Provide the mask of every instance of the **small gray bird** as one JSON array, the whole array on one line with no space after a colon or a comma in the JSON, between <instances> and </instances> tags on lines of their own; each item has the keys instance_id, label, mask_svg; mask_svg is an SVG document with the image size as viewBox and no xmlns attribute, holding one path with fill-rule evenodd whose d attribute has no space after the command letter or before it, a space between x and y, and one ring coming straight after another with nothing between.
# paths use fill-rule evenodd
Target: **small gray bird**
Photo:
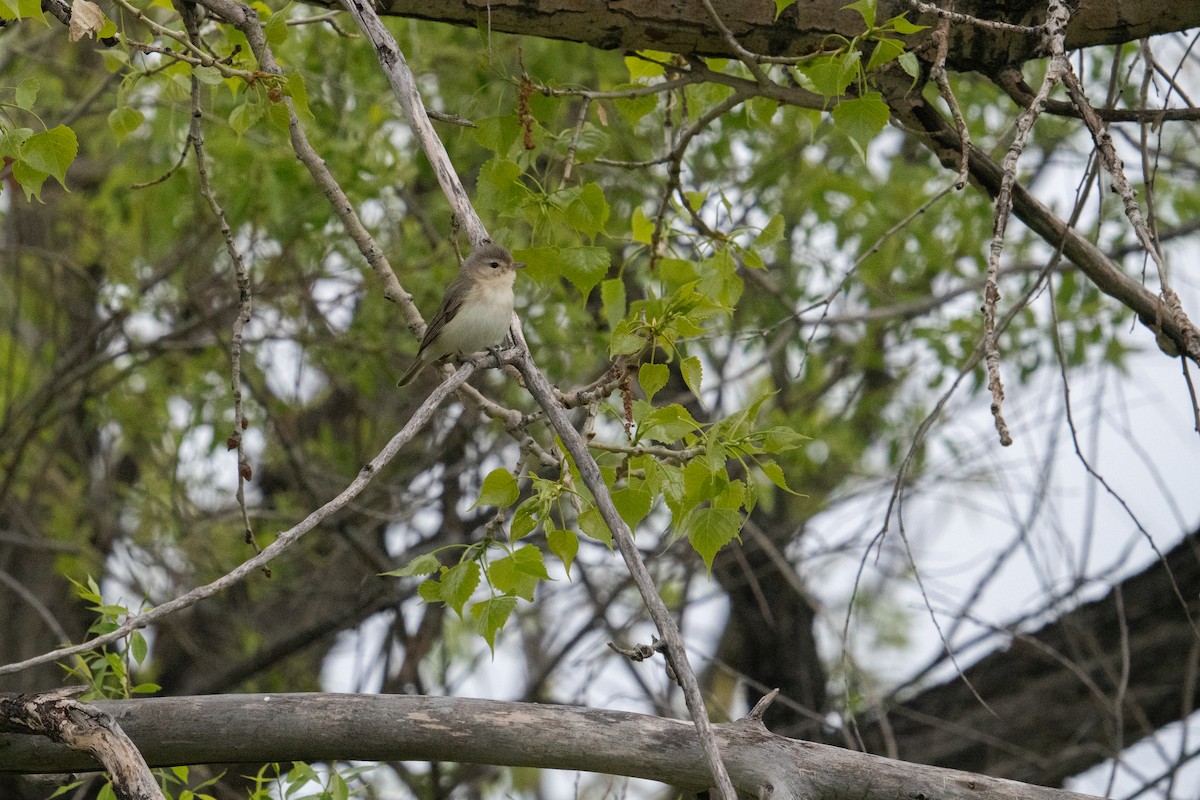
<instances>
[{"instance_id":1,"label":"small gray bird","mask_svg":"<svg viewBox=\"0 0 1200 800\"><path fill-rule=\"evenodd\" d=\"M502 341L510 326L514 302L513 287L516 270L525 267L524 263L514 262L510 253L504 248L489 241L481 245L463 262L457 275L448 287L443 302L430 322L413 363L397 384L402 387L412 382L425 365L452 355L467 354L494 347Z\"/></svg>"}]
</instances>

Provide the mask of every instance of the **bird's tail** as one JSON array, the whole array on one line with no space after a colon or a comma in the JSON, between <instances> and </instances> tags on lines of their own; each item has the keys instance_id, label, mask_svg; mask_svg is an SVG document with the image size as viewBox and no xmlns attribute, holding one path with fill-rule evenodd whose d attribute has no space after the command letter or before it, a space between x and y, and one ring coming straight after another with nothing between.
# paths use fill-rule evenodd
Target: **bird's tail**
<instances>
[{"instance_id":1,"label":"bird's tail","mask_svg":"<svg viewBox=\"0 0 1200 800\"><path fill-rule=\"evenodd\" d=\"M402 387L406 386L413 382L424 366L424 360L418 357L414 359L413 363L402 377L401 377L396 386Z\"/></svg>"}]
</instances>

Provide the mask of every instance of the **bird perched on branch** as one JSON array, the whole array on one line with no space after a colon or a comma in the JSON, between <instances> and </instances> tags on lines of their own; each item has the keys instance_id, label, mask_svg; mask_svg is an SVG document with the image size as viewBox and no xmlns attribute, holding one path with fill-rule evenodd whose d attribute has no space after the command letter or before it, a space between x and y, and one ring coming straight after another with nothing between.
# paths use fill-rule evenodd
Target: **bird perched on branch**
<instances>
[{"instance_id":1,"label":"bird perched on branch","mask_svg":"<svg viewBox=\"0 0 1200 800\"><path fill-rule=\"evenodd\" d=\"M468 354L494 347L500 343L509 329L514 305L513 287L516 270L525 267L524 263L514 261L508 250L491 242L484 242L462 264L457 275L448 287L442 303L430 322L413 363L397 384L403 386L410 384L426 365L452 355Z\"/></svg>"}]
</instances>

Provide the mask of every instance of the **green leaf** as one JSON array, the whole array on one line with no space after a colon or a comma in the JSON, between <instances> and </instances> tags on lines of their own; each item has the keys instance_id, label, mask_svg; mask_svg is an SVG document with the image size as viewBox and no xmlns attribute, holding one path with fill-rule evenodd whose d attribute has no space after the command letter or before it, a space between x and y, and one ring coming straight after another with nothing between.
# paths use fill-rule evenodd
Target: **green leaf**
<instances>
[{"instance_id":1,"label":"green leaf","mask_svg":"<svg viewBox=\"0 0 1200 800\"><path fill-rule=\"evenodd\" d=\"M48 176L46 172L34 169L25 160L17 160L12 166L12 177L22 188L27 201L33 197L40 197L41 187Z\"/></svg>"},{"instance_id":2,"label":"green leaf","mask_svg":"<svg viewBox=\"0 0 1200 800\"><path fill-rule=\"evenodd\" d=\"M905 51L904 44L896 39L882 37L875 40L875 46L868 61L866 69L870 71L899 57Z\"/></svg>"},{"instance_id":3,"label":"green leaf","mask_svg":"<svg viewBox=\"0 0 1200 800\"><path fill-rule=\"evenodd\" d=\"M461 616L463 607L478 585L480 580L480 567L477 561L466 561L444 571L441 581L441 599Z\"/></svg>"},{"instance_id":4,"label":"green leaf","mask_svg":"<svg viewBox=\"0 0 1200 800\"><path fill-rule=\"evenodd\" d=\"M263 32L268 43L273 47L277 47L285 42L288 38L289 32L285 17L283 13L277 12L272 14L263 27Z\"/></svg>"},{"instance_id":5,"label":"green leaf","mask_svg":"<svg viewBox=\"0 0 1200 800\"><path fill-rule=\"evenodd\" d=\"M554 529L546 533L547 543L552 553L562 561L569 579L571 567L579 548L578 536L572 531L560 529Z\"/></svg>"},{"instance_id":6,"label":"green leaf","mask_svg":"<svg viewBox=\"0 0 1200 800\"><path fill-rule=\"evenodd\" d=\"M699 265L701 278L697 288L700 293L724 308L731 308L736 305L744 288L744 282L737 272L737 266L729 249L725 248L718 251ZM701 321L707 314L697 317L693 315L697 322ZM703 332L702 328L697 324L697 332ZM696 332L689 335L698 335Z\"/></svg>"},{"instance_id":7,"label":"green leaf","mask_svg":"<svg viewBox=\"0 0 1200 800\"><path fill-rule=\"evenodd\" d=\"M402 567L388 572L381 573L382 576L404 577L430 575L439 571L442 566L434 553L425 553L414 558Z\"/></svg>"},{"instance_id":8,"label":"green leaf","mask_svg":"<svg viewBox=\"0 0 1200 800\"><path fill-rule=\"evenodd\" d=\"M653 409L639 420L638 438L645 437L664 443L675 442L687 434L699 430L700 426L686 409L678 404L672 404L667 406Z\"/></svg>"},{"instance_id":9,"label":"green leaf","mask_svg":"<svg viewBox=\"0 0 1200 800\"><path fill-rule=\"evenodd\" d=\"M607 274L611 260L610 252L600 247L569 247L560 251L563 275L586 297L591 291Z\"/></svg>"},{"instance_id":10,"label":"green leaf","mask_svg":"<svg viewBox=\"0 0 1200 800\"><path fill-rule=\"evenodd\" d=\"M627 56L624 60L630 76L631 81L642 83L648 82L652 78L663 76L663 68L658 64L633 56ZM647 50L642 52L649 58L658 61L670 61L671 55Z\"/></svg>"},{"instance_id":11,"label":"green leaf","mask_svg":"<svg viewBox=\"0 0 1200 800\"><path fill-rule=\"evenodd\" d=\"M329 790L333 800L348 800L349 796L349 789L345 780L336 772L331 772Z\"/></svg>"},{"instance_id":12,"label":"green leaf","mask_svg":"<svg viewBox=\"0 0 1200 800\"><path fill-rule=\"evenodd\" d=\"M833 108L832 115L836 128L849 138L864 159L867 146L886 126L889 118L889 111L879 92L870 92L860 97L842 101Z\"/></svg>"},{"instance_id":13,"label":"green leaf","mask_svg":"<svg viewBox=\"0 0 1200 800\"><path fill-rule=\"evenodd\" d=\"M885 25L902 35L910 35L926 29L930 26L916 24L907 20L906 15L903 13L888 20Z\"/></svg>"},{"instance_id":14,"label":"green leaf","mask_svg":"<svg viewBox=\"0 0 1200 800\"><path fill-rule=\"evenodd\" d=\"M110 128L116 137L118 142L124 141L128 136L139 128L144 121L145 117L139 110L126 106L119 106L109 113L107 121Z\"/></svg>"},{"instance_id":15,"label":"green leaf","mask_svg":"<svg viewBox=\"0 0 1200 800\"><path fill-rule=\"evenodd\" d=\"M41 87L41 81L33 76L25 79L17 86L15 93L15 102L18 108L28 111L32 109Z\"/></svg>"},{"instance_id":16,"label":"green leaf","mask_svg":"<svg viewBox=\"0 0 1200 800\"><path fill-rule=\"evenodd\" d=\"M841 97L857 76L861 65L861 53L856 49L848 52L820 57L798 67L799 72L810 80L814 90L827 98Z\"/></svg>"},{"instance_id":17,"label":"green leaf","mask_svg":"<svg viewBox=\"0 0 1200 800\"><path fill-rule=\"evenodd\" d=\"M774 0L776 11L776 19L789 7L794 4L798 0Z\"/></svg>"},{"instance_id":18,"label":"green leaf","mask_svg":"<svg viewBox=\"0 0 1200 800\"><path fill-rule=\"evenodd\" d=\"M760 125L769 125L782 104L777 100L763 97L752 97L747 101L746 106L751 119L756 123Z\"/></svg>"},{"instance_id":19,"label":"green leaf","mask_svg":"<svg viewBox=\"0 0 1200 800\"><path fill-rule=\"evenodd\" d=\"M444 598L443 586L437 579L430 579L418 585L418 593L426 603L443 602Z\"/></svg>"},{"instance_id":20,"label":"green leaf","mask_svg":"<svg viewBox=\"0 0 1200 800\"><path fill-rule=\"evenodd\" d=\"M856 0L856 2L850 4L842 7L842 10L854 10L859 12L866 24L867 28L874 28L876 19L876 0Z\"/></svg>"},{"instance_id":21,"label":"green leaf","mask_svg":"<svg viewBox=\"0 0 1200 800\"><path fill-rule=\"evenodd\" d=\"M145 639L140 631L134 631L131 635L129 644L132 657L136 664L141 665L147 654L147 644Z\"/></svg>"},{"instance_id":22,"label":"green leaf","mask_svg":"<svg viewBox=\"0 0 1200 800\"><path fill-rule=\"evenodd\" d=\"M603 231L610 214L610 208L600 187L594 183L589 183L580 191L579 195L568 206L566 210L566 216L568 223L577 230L592 238Z\"/></svg>"},{"instance_id":23,"label":"green leaf","mask_svg":"<svg viewBox=\"0 0 1200 800\"><path fill-rule=\"evenodd\" d=\"M693 509L684 520L682 527L694 549L703 559L710 574L713 560L718 551L737 536L741 526L741 515L736 511L731 509L707 507Z\"/></svg>"},{"instance_id":24,"label":"green leaf","mask_svg":"<svg viewBox=\"0 0 1200 800\"><path fill-rule=\"evenodd\" d=\"M651 94L625 98L614 98L611 102L619 114L632 126L636 125L642 118L654 111L658 103L658 95ZM636 84L629 84L613 88L617 91L626 88L632 88Z\"/></svg>"},{"instance_id":25,"label":"green leaf","mask_svg":"<svg viewBox=\"0 0 1200 800\"><path fill-rule=\"evenodd\" d=\"M282 91L284 95L293 98L293 107L298 116L310 119L315 119L308 102L307 86L302 73L296 69L287 74L286 81Z\"/></svg>"},{"instance_id":26,"label":"green leaf","mask_svg":"<svg viewBox=\"0 0 1200 800\"><path fill-rule=\"evenodd\" d=\"M537 512L539 510L540 498L535 496L529 498L520 504L514 512L510 524L509 535L511 539L518 540L528 535L536 529L538 523Z\"/></svg>"},{"instance_id":27,"label":"green leaf","mask_svg":"<svg viewBox=\"0 0 1200 800\"><path fill-rule=\"evenodd\" d=\"M262 115L263 111L261 104L252 100L248 96L247 100L234 108L229 117L230 126L239 137L249 130Z\"/></svg>"},{"instance_id":28,"label":"green leaf","mask_svg":"<svg viewBox=\"0 0 1200 800\"><path fill-rule=\"evenodd\" d=\"M611 356L628 355L640 352L647 345L647 339L639 333L633 332L634 323L626 319L620 321L611 336L609 350Z\"/></svg>"},{"instance_id":29,"label":"green leaf","mask_svg":"<svg viewBox=\"0 0 1200 800\"><path fill-rule=\"evenodd\" d=\"M612 500L622 518L631 529L635 528L640 521L646 517L650 510L653 498L648 490L640 487L624 487L612 492Z\"/></svg>"},{"instance_id":30,"label":"green leaf","mask_svg":"<svg viewBox=\"0 0 1200 800\"><path fill-rule=\"evenodd\" d=\"M517 216L530 193L521 181L521 168L514 162L498 157L487 162L480 170L477 183L477 195L480 205L491 211L497 216Z\"/></svg>"},{"instance_id":31,"label":"green leaf","mask_svg":"<svg viewBox=\"0 0 1200 800\"><path fill-rule=\"evenodd\" d=\"M910 51L906 51L899 56L897 60L906 73L916 80L920 78L920 66L916 54Z\"/></svg>"},{"instance_id":32,"label":"green leaf","mask_svg":"<svg viewBox=\"0 0 1200 800\"><path fill-rule=\"evenodd\" d=\"M537 582L551 578L545 568L542 553L536 546L527 545L518 549L511 555L492 562L489 566L488 573L492 586L502 594L514 594L532 602Z\"/></svg>"},{"instance_id":33,"label":"green leaf","mask_svg":"<svg viewBox=\"0 0 1200 800\"><path fill-rule=\"evenodd\" d=\"M724 469L715 469L703 459L697 458L688 462L683 469L683 480L684 502L689 507L695 507L716 497L729 481Z\"/></svg>"},{"instance_id":34,"label":"green leaf","mask_svg":"<svg viewBox=\"0 0 1200 800\"><path fill-rule=\"evenodd\" d=\"M651 244L654 226L653 222L648 219L640 206L634 209L631 220L631 232L633 240L645 244Z\"/></svg>"},{"instance_id":35,"label":"green leaf","mask_svg":"<svg viewBox=\"0 0 1200 800\"><path fill-rule=\"evenodd\" d=\"M516 598L511 596L494 597L473 605L471 609L471 614L475 621L477 628L488 644L493 653L496 633L503 628L508 618L516 607Z\"/></svg>"},{"instance_id":36,"label":"green leaf","mask_svg":"<svg viewBox=\"0 0 1200 800\"><path fill-rule=\"evenodd\" d=\"M601 301L605 320L610 330L614 330L624 317L626 312L626 291L624 281L618 277L601 281Z\"/></svg>"},{"instance_id":37,"label":"green leaf","mask_svg":"<svg viewBox=\"0 0 1200 800\"><path fill-rule=\"evenodd\" d=\"M224 79L220 70L212 66L198 66L192 69L192 74L200 83L211 86L223 85Z\"/></svg>"},{"instance_id":38,"label":"green leaf","mask_svg":"<svg viewBox=\"0 0 1200 800\"><path fill-rule=\"evenodd\" d=\"M784 233L784 221L782 213L773 215L769 222L760 232L754 242L754 246L762 248L769 247L782 241Z\"/></svg>"},{"instance_id":39,"label":"green leaf","mask_svg":"<svg viewBox=\"0 0 1200 800\"><path fill-rule=\"evenodd\" d=\"M757 436L762 440L764 448L769 452L781 452L798 448L811 439L789 427L783 426L776 426L758 432Z\"/></svg>"},{"instance_id":40,"label":"green leaf","mask_svg":"<svg viewBox=\"0 0 1200 800\"><path fill-rule=\"evenodd\" d=\"M652 400L655 394L665 386L669 379L669 367L664 364L643 363L639 368L638 375L638 381L648 401Z\"/></svg>"},{"instance_id":41,"label":"green leaf","mask_svg":"<svg viewBox=\"0 0 1200 800\"><path fill-rule=\"evenodd\" d=\"M745 482L737 480L727 482L723 489L712 501L712 507L719 509L738 510L746 502L747 494L747 488Z\"/></svg>"},{"instance_id":42,"label":"green leaf","mask_svg":"<svg viewBox=\"0 0 1200 800\"><path fill-rule=\"evenodd\" d=\"M78 144L75 132L65 125L59 125L48 130L34 134L25 141L22 147L22 158L31 168L54 177L65 187L66 171L76 157L78 150Z\"/></svg>"},{"instance_id":43,"label":"green leaf","mask_svg":"<svg viewBox=\"0 0 1200 800\"><path fill-rule=\"evenodd\" d=\"M791 489L788 485L783 470L778 463L770 460L765 460L758 465L765 476L775 485L779 488L799 497L799 493Z\"/></svg>"},{"instance_id":44,"label":"green leaf","mask_svg":"<svg viewBox=\"0 0 1200 800\"><path fill-rule=\"evenodd\" d=\"M495 153L499 157L507 156L522 133L520 122L515 115L510 114L476 120L476 127L474 131L474 140L483 147Z\"/></svg>"},{"instance_id":45,"label":"green leaf","mask_svg":"<svg viewBox=\"0 0 1200 800\"><path fill-rule=\"evenodd\" d=\"M507 507L513 504L519 498L519 487L516 479L506 468L497 468L488 474L484 479L479 498L470 508L473 509L484 505L499 507Z\"/></svg>"},{"instance_id":46,"label":"green leaf","mask_svg":"<svg viewBox=\"0 0 1200 800\"><path fill-rule=\"evenodd\" d=\"M578 516L578 524L581 531L590 537L604 543L611 549L612 545L612 533L604 521L599 511L595 506L591 506Z\"/></svg>"},{"instance_id":47,"label":"green leaf","mask_svg":"<svg viewBox=\"0 0 1200 800\"><path fill-rule=\"evenodd\" d=\"M691 356L680 361L680 368L684 381L693 394L699 399L700 395L703 370L701 362L699 358L695 356Z\"/></svg>"}]
</instances>

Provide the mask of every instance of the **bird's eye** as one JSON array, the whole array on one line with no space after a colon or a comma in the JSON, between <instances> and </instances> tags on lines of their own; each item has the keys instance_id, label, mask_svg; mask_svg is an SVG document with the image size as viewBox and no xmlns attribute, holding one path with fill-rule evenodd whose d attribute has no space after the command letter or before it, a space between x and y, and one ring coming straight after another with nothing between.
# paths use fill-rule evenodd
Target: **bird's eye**
<instances>
[{"instance_id":1,"label":"bird's eye","mask_svg":"<svg viewBox=\"0 0 1200 800\"><path fill-rule=\"evenodd\" d=\"M497 269L500 265L498 261L491 261L489 266L493 269Z\"/></svg>"}]
</instances>

